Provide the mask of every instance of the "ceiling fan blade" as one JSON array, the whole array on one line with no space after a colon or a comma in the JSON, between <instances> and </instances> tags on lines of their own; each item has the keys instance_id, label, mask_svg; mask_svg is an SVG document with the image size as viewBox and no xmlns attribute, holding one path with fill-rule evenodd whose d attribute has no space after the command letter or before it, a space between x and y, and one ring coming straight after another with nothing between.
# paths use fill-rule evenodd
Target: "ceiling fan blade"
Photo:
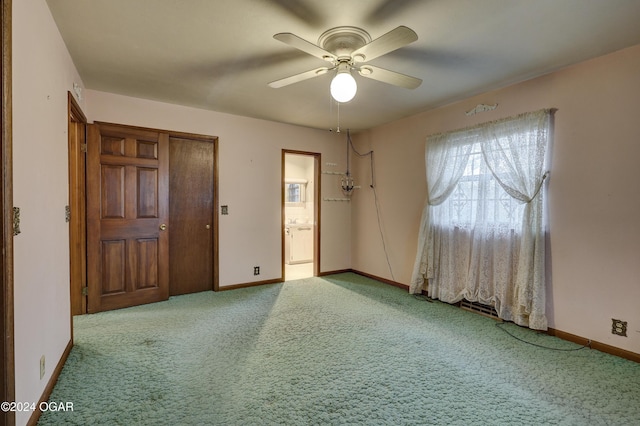
<instances>
[{"instance_id":1,"label":"ceiling fan blade","mask_svg":"<svg viewBox=\"0 0 640 426\"><path fill-rule=\"evenodd\" d=\"M418 38L417 34L412 30L405 26L399 26L367 44L356 50L352 53L352 57L355 62L362 62L369 61L397 49L416 41Z\"/></svg>"},{"instance_id":2,"label":"ceiling fan blade","mask_svg":"<svg viewBox=\"0 0 640 426\"><path fill-rule=\"evenodd\" d=\"M280 88L286 86L309 79L318 76L322 75L335 68L323 67L311 70L288 77L268 83L269 86L273 88Z\"/></svg>"},{"instance_id":3,"label":"ceiling fan blade","mask_svg":"<svg viewBox=\"0 0 640 426\"><path fill-rule=\"evenodd\" d=\"M410 76L370 65L366 65L356 69L361 76L382 82L393 85L403 87L409 89L414 89L421 85L422 81L421 79Z\"/></svg>"},{"instance_id":4,"label":"ceiling fan blade","mask_svg":"<svg viewBox=\"0 0 640 426\"><path fill-rule=\"evenodd\" d=\"M318 58L331 62L337 59L336 56L314 44L307 41L291 33L278 33L273 36L273 38Z\"/></svg>"}]
</instances>

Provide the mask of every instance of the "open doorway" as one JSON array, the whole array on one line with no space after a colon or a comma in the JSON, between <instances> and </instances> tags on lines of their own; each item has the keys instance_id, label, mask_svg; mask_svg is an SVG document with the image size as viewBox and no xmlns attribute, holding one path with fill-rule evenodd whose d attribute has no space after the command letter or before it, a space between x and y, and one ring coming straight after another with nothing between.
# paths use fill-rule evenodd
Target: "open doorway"
<instances>
[{"instance_id":1,"label":"open doorway","mask_svg":"<svg viewBox=\"0 0 640 426\"><path fill-rule=\"evenodd\" d=\"M282 193L283 279L287 281L319 276L320 218L320 154L300 151L283 150L282 157Z\"/></svg>"}]
</instances>

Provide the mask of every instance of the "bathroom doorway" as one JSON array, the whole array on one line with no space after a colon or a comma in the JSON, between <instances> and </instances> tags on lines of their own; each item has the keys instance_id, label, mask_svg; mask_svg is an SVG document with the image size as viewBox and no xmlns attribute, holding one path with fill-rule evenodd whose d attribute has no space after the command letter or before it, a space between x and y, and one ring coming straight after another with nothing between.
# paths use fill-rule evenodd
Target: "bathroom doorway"
<instances>
[{"instance_id":1,"label":"bathroom doorway","mask_svg":"<svg viewBox=\"0 0 640 426\"><path fill-rule=\"evenodd\" d=\"M320 154L316 153L288 150L282 150L282 272L284 281L289 281L307 278L319 275L320 231Z\"/></svg>"}]
</instances>

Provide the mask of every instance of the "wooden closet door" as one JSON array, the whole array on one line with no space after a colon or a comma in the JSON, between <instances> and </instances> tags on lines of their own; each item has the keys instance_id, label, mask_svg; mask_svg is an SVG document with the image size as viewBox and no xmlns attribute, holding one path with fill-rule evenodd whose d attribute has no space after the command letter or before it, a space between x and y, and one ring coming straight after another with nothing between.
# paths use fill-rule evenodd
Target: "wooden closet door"
<instances>
[{"instance_id":1,"label":"wooden closet door","mask_svg":"<svg viewBox=\"0 0 640 426\"><path fill-rule=\"evenodd\" d=\"M213 290L213 264L214 186L214 141L195 140L182 137L170 137L169 147L170 167L170 217L171 237L169 245L170 269L170 295L175 295Z\"/></svg>"},{"instance_id":2,"label":"wooden closet door","mask_svg":"<svg viewBox=\"0 0 640 426\"><path fill-rule=\"evenodd\" d=\"M97 312L164 300L168 298L169 253L168 248L168 155L169 139L168 134L116 125L88 125L87 162L87 242L88 282L88 312Z\"/></svg>"}]
</instances>

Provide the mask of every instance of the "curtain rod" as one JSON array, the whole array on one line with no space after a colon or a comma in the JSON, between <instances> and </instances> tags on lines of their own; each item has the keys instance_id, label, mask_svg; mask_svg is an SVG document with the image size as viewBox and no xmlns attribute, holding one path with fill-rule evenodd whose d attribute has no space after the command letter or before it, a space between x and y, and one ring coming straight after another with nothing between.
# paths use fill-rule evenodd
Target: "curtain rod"
<instances>
[{"instance_id":1,"label":"curtain rod","mask_svg":"<svg viewBox=\"0 0 640 426\"><path fill-rule=\"evenodd\" d=\"M461 132L466 132L479 129L493 124L497 124L518 119L528 115L538 114L543 112L552 115L559 110L556 108L545 108L539 110L521 113L513 116L503 118L481 123L466 127L448 131L432 134L427 136L427 140L428 139Z\"/></svg>"}]
</instances>

